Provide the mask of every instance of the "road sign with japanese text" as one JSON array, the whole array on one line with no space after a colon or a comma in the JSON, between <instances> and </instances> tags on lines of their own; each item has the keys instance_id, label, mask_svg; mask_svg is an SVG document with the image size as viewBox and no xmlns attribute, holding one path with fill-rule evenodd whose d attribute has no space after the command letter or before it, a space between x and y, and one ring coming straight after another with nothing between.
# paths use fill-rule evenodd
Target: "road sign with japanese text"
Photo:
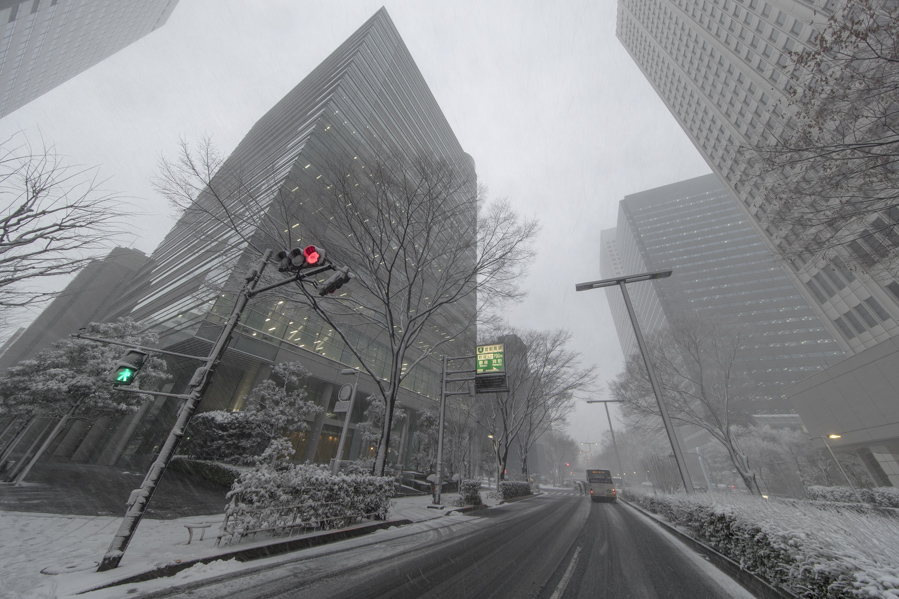
<instances>
[{"instance_id":1,"label":"road sign with japanese text","mask_svg":"<svg viewBox=\"0 0 899 599\"><path fill-rule=\"evenodd\" d=\"M476 351L476 375L486 374L501 373L505 372L504 347L502 344L477 346Z\"/></svg>"}]
</instances>

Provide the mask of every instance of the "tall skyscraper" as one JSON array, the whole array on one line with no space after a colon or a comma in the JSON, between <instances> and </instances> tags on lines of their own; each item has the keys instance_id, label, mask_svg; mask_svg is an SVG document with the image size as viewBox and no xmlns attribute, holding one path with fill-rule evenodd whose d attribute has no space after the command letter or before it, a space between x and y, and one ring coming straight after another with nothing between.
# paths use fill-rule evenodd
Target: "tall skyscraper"
<instances>
[{"instance_id":1,"label":"tall skyscraper","mask_svg":"<svg viewBox=\"0 0 899 599\"><path fill-rule=\"evenodd\" d=\"M178 0L2 0L0 4L0 117L8 114L122 49L163 25L177 5Z\"/></svg>"},{"instance_id":2,"label":"tall skyscraper","mask_svg":"<svg viewBox=\"0 0 899 599\"><path fill-rule=\"evenodd\" d=\"M673 268L674 274L669 278L628 286L642 328L647 335L663 329L680 316L718 319L728 325L747 328L747 350L736 363L756 386L757 394L775 402L757 407L763 411L785 411L790 407L780 399L783 388L844 358L844 353L803 297L799 293L729 193L715 175L708 175L627 196L620 203L617 229L602 231L601 274L605 278ZM627 357L637 351L636 340L618 288L606 288L621 346Z\"/></svg>"},{"instance_id":3,"label":"tall skyscraper","mask_svg":"<svg viewBox=\"0 0 899 599\"><path fill-rule=\"evenodd\" d=\"M775 226L764 217L769 208L761 191L763 182L753 175L750 163L739 157L739 148L764 142L783 129L787 117L781 107L788 81L788 53L808 46L814 23L822 23L841 1L835 0L619 0L617 36L691 140L740 205L743 212L775 254L780 246L790 247L796 236L786 227ZM846 352L854 355L899 333L899 283L887 273L854 271L839 256L829 262L786 265L787 274Z\"/></svg>"},{"instance_id":4,"label":"tall skyscraper","mask_svg":"<svg viewBox=\"0 0 899 599\"><path fill-rule=\"evenodd\" d=\"M189 207L140 272L130 293L125 294L110 316L127 316L152 324L168 350L204 356L233 305L233 292L242 282L248 266L259 260L261 240L279 237L284 245L274 250L313 244L326 248L351 234L333 225L334 206L326 203L323 187L336 163L361 163L388 146L412 156L427 156L448 165L463 176L464 186L447 201L461 201L474 197L476 182L473 160L463 150L386 11L381 9L255 124L222 165L212 185L238 191L233 195L216 197L208 186L192 205L216 211L216 202L226 202L234 212L243 214L236 227ZM200 409L239 409L243 398L274 362L301 361L310 372L308 395L325 409L296 440L297 459L325 462L334 457L344 415L333 413L339 384L351 381L340 378L340 370L357 363L338 333L310 311L299 310L279 297L260 296L243 315L238 332L216 375ZM167 429L176 404L160 400L146 410L141 426L123 425L101 462L110 463L149 456ZM412 449L411 436L415 429L415 412L432 407L439 392L441 366L432 358L412 367L399 397L409 416L394 434L401 454ZM420 344L443 343L449 356L473 353L475 297L471 294L449 307L437 325L421 332ZM391 377L388 345L364 320L347 331L379 377ZM471 254L457 258L474 262L474 203L470 213L444 224L444 234L472 237ZM355 429L366 403L357 401L344 458L354 458L367 451ZM276 231L262 229L275 221L272 211L287 207L291 218ZM448 341L444 322L473 323L465 332ZM175 386L184 385L197 364L177 364ZM375 387L360 378L360 395L376 393ZM355 297L352 283L339 291ZM430 296L426 280L422 295Z\"/></svg>"}]
</instances>

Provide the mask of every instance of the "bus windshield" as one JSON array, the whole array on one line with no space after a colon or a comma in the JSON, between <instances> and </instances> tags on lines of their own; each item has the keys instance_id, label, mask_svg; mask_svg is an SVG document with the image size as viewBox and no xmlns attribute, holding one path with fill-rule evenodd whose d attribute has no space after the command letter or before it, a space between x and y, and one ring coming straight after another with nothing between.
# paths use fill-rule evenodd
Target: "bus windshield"
<instances>
[{"instance_id":1,"label":"bus windshield","mask_svg":"<svg viewBox=\"0 0 899 599\"><path fill-rule=\"evenodd\" d=\"M612 484L613 482L610 470L587 470L587 477L588 483L603 484Z\"/></svg>"}]
</instances>

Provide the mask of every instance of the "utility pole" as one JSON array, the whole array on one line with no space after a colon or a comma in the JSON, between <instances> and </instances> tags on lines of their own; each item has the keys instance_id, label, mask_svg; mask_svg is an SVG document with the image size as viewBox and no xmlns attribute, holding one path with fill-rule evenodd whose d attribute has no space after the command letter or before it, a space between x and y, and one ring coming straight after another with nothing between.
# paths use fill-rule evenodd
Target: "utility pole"
<instances>
[{"instance_id":1,"label":"utility pole","mask_svg":"<svg viewBox=\"0 0 899 599\"><path fill-rule=\"evenodd\" d=\"M290 270L297 270L297 275L258 289L256 287L273 251L267 249L259 262L249 270L245 278L245 283L238 295L231 313L203 365L197 369L188 385L188 393L179 395L149 392L150 394L176 397L184 401L178 413L176 422L146 475L141 487L132 492L126 504L127 508L125 516L98 568L98 572L110 570L118 566L139 524L165 470L180 443L188 424L210 383L213 374L227 346L244 310L250 299L263 292L294 282L301 282L307 278L335 268L326 262L320 262L315 246L309 246L306 251L312 250L316 256L301 265L297 257ZM313 267L304 271L303 267Z\"/></svg>"}]
</instances>

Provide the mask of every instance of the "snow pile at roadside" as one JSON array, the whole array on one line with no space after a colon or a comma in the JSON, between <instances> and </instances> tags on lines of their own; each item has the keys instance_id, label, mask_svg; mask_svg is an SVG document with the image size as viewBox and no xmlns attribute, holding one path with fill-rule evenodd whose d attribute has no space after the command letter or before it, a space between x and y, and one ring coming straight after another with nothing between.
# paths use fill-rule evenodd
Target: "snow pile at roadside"
<instances>
[{"instance_id":1,"label":"snow pile at roadside","mask_svg":"<svg viewBox=\"0 0 899 599\"><path fill-rule=\"evenodd\" d=\"M649 495L628 490L621 497L688 529L696 537L777 586L781 586L801 597L854 598L899 598L899 520L862 506L817 505L807 502L787 502L727 494L667 495Z\"/></svg>"}]
</instances>

